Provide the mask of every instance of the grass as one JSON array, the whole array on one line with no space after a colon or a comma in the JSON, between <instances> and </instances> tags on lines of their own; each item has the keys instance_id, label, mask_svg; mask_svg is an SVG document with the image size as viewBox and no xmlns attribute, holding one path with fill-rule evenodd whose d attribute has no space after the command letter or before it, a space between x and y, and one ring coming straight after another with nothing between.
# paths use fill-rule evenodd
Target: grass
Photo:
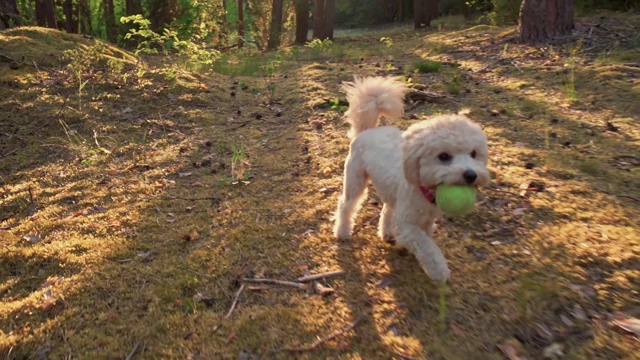
<instances>
[{"instance_id":1,"label":"grass","mask_svg":"<svg viewBox=\"0 0 640 360\"><path fill-rule=\"evenodd\" d=\"M500 41L514 34L514 28L480 27L457 30L416 33L407 28L335 39L341 50L289 49L267 54L236 53L217 64L219 73L207 74L179 70L168 80L162 57L144 66L131 61L115 74L92 72L98 63L86 64L81 109L76 104L78 79L59 61L64 50L87 49L95 44L81 37L38 28L0 32L8 56L20 58L23 53L56 71L38 71L31 65L14 70L5 61L0 66L0 157L0 353L6 358L125 358L135 349L134 358L236 358L250 353L265 358L389 358L504 359L499 345L517 343L518 355L541 359L547 347L560 343L567 359L638 358L637 339L611 326L609 321L618 310L631 314L638 304L638 188L637 68L619 63L599 63L595 57L612 49L593 32L593 50L570 53L576 41L549 49L510 43L508 50L522 71L502 62L504 47ZM454 277L444 290L430 281L413 258L402 254L376 237L380 201L373 189L358 216L356 233L350 242L337 241L331 236L332 216L341 187L342 167L348 149L339 84L355 75L402 75L408 70L412 83L451 98L448 103L408 104L407 119L384 123L404 128L433 114L468 108L489 136L494 184L478 192L481 200L469 217L442 220L436 238L448 260ZM335 290L331 296L284 286L255 286L242 279L254 277L293 280L305 274L344 270L346 274L319 281ZM578 103L564 89L565 64L573 56ZM458 67L423 73L412 71L419 61L459 63ZM306 352L292 353L283 349L309 345L359 320L354 327ZM279 56L280 64L272 73L277 90L270 95L261 71ZM106 44L104 52L113 58L128 59L132 56ZM594 22L592 18L576 21L577 34ZM640 26L639 17L622 14L624 21ZM637 48L623 44L615 51L637 53ZM616 17L607 15L603 27L615 25ZM47 64L49 51L60 56ZM542 192L531 189L534 184L544 184ZM243 283L233 311L226 317ZM245 179L230 187L230 178Z\"/></svg>"},{"instance_id":2,"label":"grass","mask_svg":"<svg viewBox=\"0 0 640 360\"><path fill-rule=\"evenodd\" d=\"M432 73L437 72L441 69L442 63L435 61L424 60L420 60L414 64L414 67L418 72L423 73Z\"/></svg>"}]
</instances>

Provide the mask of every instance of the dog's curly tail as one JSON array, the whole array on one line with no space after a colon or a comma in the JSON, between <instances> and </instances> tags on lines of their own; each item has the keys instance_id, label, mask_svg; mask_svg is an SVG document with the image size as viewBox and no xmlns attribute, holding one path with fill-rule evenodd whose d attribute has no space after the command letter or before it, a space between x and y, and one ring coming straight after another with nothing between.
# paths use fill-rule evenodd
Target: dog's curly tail
<instances>
[{"instance_id":1,"label":"dog's curly tail","mask_svg":"<svg viewBox=\"0 0 640 360\"><path fill-rule=\"evenodd\" d=\"M396 119L401 117L404 113L404 107L403 100L406 89L405 85L396 79L384 77L375 77L357 78L352 82L343 83L343 88L346 92L346 96L349 103L349 107L345 114L346 121L352 126L348 134L349 138L354 138L363 131L377 126L379 118L382 115L390 119Z\"/></svg>"}]
</instances>

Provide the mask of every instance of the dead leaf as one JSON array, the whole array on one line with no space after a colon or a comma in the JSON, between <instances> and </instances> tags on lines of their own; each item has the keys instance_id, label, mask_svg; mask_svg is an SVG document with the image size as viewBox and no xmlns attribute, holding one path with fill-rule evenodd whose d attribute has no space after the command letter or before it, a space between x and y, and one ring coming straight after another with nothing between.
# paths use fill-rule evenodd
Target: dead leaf
<instances>
[{"instance_id":1,"label":"dead leaf","mask_svg":"<svg viewBox=\"0 0 640 360\"><path fill-rule=\"evenodd\" d=\"M546 358L555 358L559 357L564 356L563 349L564 351L564 345L559 343L553 343L545 348L543 351L543 357Z\"/></svg>"},{"instance_id":2,"label":"dead leaf","mask_svg":"<svg viewBox=\"0 0 640 360\"><path fill-rule=\"evenodd\" d=\"M632 317L624 313L620 312L617 315L618 319L611 321L611 324L637 336L640 336L640 320L634 317Z\"/></svg>"},{"instance_id":3,"label":"dead leaf","mask_svg":"<svg viewBox=\"0 0 640 360\"><path fill-rule=\"evenodd\" d=\"M37 235L28 234L28 235L23 236L23 238L33 244L39 243L42 239L39 235L35 234Z\"/></svg>"},{"instance_id":4,"label":"dead leaf","mask_svg":"<svg viewBox=\"0 0 640 360\"><path fill-rule=\"evenodd\" d=\"M573 309L571 312L574 318L580 321L585 321L587 320L587 316L585 312L579 304L575 304Z\"/></svg>"},{"instance_id":5,"label":"dead leaf","mask_svg":"<svg viewBox=\"0 0 640 360\"><path fill-rule=\"evenodd\" d=\"M459 324L452 323L450 326L451 330L456 336L463 337L466 335L464 331L464 327L461 325L457 325Z\"/></svg>"},{"instance_id":6,"label":"dead leaf","mask_svg":"<svg viewBox=\"0 0 640 360\"><path fill-rule=\"evenodd\" d=\"M58 278L49 279L42 284L40 285L39 289L43 289L62 281L63 278L61 277L56 277Z\"/></svg>"},{"instance_id":7,"label":"dead leaf","mask_svg":"<svg viewBox=\"0 0 640 360\"><path fill-rule=\"evenodd\" d=\"M318 282L315 282L314 285L315 290L321 295L324 296L330 295L336 291L334 289L330 287L326 287L322 285Z\"/></svg>"},{"instance_id":8,"label":"dead leaf","mask_svg":"<svg viewBox=\"0 0 640 360\"><path fill-rule=\"evenodd\" d=\"M516 339L511 339L506 341L502 344L497 345L498 348L507 356L509 360L522 360L527 359L524 357L520 357L518 354L518 349L520 346Z\"/></svg>"},{"instance_id":9,"label":"dead leaf","mask_svg":"<svg viewBox=\"0 0 640 360\"><path fill-rule=\"evenodd\" d=\"M54 307L56 303L56 300L52 295L51 289L44 292L44 298L42 303L40 306L42 310L47 311Z\"/></svg>"},{"instance_id":10,"label":"dead leaf","mask_svg":"<svg viewBox=\"0 0 640 360\"><path fill-rule=\"evenodd\" d=\"M523 215L526 210L526 208L516 208L518 209L514 209L512 212L513 215L518 216Z\"/></svg>"},{"instance_id":11,"label":"dead leaf","mask_svg":"<svg viewBox=\"0 0 640 360\"><path fill-rule=\"evenodd\" d=\"M194 173L192 172L178 172L178 176L181 177L187 177L192 175Z\"/></svg>"},{"instance_id":12,"label":"dead leaf","mask_svg":"<svg viewBox=\"0 0 640 360\"><path fill-rule=\"evenodd\" d=\"M200 235L198 231L194 230L188 235L190 235L191 241L195 241L199 239L200 239Z\"/></svg>"}]
</instances>

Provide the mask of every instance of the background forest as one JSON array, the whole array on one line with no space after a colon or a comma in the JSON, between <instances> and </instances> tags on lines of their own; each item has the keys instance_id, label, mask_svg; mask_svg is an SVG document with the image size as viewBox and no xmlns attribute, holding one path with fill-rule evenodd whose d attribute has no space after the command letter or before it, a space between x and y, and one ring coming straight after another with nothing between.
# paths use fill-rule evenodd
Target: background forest
<instances>
[{"instance_id":1,"label":"background forest","mask_svg":"<svg viewBox=\"0 0 640 360\"><path fill-rule=\"evenodd\" d=\"M515 0L352 0L345 1L327 0L204 0L0 0L0 29L21 25L34 25L65 30L69 33L83 34L105 39L115 44L131 47L150 38L163 41L169 49L178 47L179 42L189 41L209 50L223 51L247 43L262 50L268 47L272 49L295 42L303 45L308 39L307 30L314 29L313 38L324 40L333 37L333 28L353 28L405 22L413 19L416 11L421 12L422 21L416 27L429 26L430 21L438 16L463 14L467 20L496 25L509 25L517 22L521 1ZM631 10L639 6L636 0L576 0L575 5L577 16L599 9L616 10ZM295 36L296 28L300 34Z\"/></svg>"}]
</instances>

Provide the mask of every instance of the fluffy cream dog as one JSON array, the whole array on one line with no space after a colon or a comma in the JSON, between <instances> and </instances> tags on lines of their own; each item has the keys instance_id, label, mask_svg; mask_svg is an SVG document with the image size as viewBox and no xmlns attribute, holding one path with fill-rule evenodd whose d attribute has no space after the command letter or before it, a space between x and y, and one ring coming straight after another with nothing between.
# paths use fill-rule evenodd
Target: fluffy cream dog
<instances>
[{"instance_id":1,"label":"fluffy cream dog","mask_svg":"<svg viewBox=\"0 0 640 360\"><path fill-rule=\"evenodd\" d=\"M488 158L487 138L479 126L463 115L444 115L414 124L404 131L392 126L377 127L380 115L395 120L403 115L404 84L394 79L381 77L361 78L343 85L350 105L345 117L351 126L348 137L352 138L349 153L345 162L343 192L339 200L334 231L335 236L341 239L348 239L351 235L355 216L366 196L368 183L372 182L384 204L379 221L379 235L387 241L393 242L413 253L431 279L441 281L448 279L450 272L442 252L432 238L435 228L434 221L443 214L435 204L435 188L441 184L460 184L476 186L484 186L490 182L490 176L486 166Z\"/></svg>"}]
</instances>

